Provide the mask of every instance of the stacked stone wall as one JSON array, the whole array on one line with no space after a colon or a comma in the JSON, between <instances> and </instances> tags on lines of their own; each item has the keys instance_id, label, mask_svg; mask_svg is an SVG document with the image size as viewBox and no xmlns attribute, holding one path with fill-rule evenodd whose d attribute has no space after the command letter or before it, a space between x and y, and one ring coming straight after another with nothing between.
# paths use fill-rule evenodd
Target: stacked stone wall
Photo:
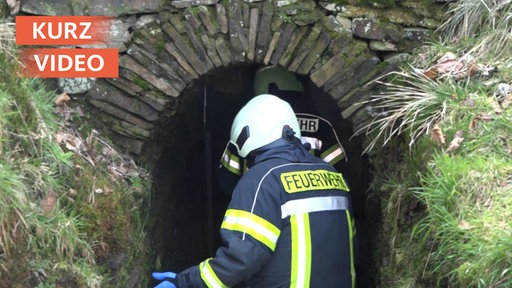
<instances>
[{"instance_id":1,"label":"stacked stone wall","mask_svg":"<svg viewBox=\"0 0 512 288\"><path fill-rule=\"evenodd\" d=\"M29 0L24 2L21 12L42 15L111 15L116 19L112 28L112 40L104 46L119 48L119 79L60 79L59 84L61 89L81 99L82 105L94 115L91 120L118 144L134 154L140 155L145 147L153 144L154 134L160 132L162 123L180 107L182 92L204 76L234 65L278 65L298 74L307 76L337 102L343 117L350 120L357 131L370 117L363 102L375 88L371 80L393 69L411 49L430 37L443 17L444 3L411 0L337 4L307 0L249 1L237 0L185 0L109 1L106 7L104 1L94 0L62 4L62 0L42 1Z\"/></svg>"}]
</instances>

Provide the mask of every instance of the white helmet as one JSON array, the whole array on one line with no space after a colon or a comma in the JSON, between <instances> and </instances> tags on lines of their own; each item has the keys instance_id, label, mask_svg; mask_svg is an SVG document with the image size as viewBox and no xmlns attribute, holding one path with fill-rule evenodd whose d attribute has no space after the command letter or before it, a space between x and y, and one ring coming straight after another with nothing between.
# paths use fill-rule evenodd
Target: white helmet
<instances>
[{"instance_id":1,"label":"white helmet","mask_svg":"<svg viewBox=\"0 0 512 288\"><path fill-rule=\"evenodd\" d=\"M267 145L283 137L284 126L287 126L295 132L295 137L300 138L300 131L298 122L294 112L288 102L282 100L276 96L268 94L263 94L253 98L239 111L234 120L231 128L230 137L230 142L235 145L240 156L245 158L250 152Z\"/></svg>"}]
</instances>

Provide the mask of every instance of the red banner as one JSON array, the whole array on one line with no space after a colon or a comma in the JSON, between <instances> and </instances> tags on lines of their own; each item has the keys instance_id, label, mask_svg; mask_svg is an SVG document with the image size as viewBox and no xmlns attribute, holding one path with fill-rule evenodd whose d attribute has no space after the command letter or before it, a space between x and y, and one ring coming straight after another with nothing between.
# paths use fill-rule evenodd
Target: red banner
<instances>
[{"instance_id":1,"label":"red banner","mask_svg":"<svg viewBox=\"0 0 512 288\"><path fill-rule=\"evenodd\" d=\"M20 56L22 67L21 75L25 77L50 78L70 78L79 77L102 78L114 78L118 77L118 48L113 48L91 49L93 48L83 49L51 48L39 49L23 49Z\"/></svg>"},{"instance_id":2,"label":"red banner","mask_svg":"<svg viewBox=\"0 0 512 288\"><path fill-rule=\"evenodd\" d=\"M105 43L108 41L111 22L114 17L98 16L16 16L16 45L85 45Z\"/></svg>"}]
</instances>

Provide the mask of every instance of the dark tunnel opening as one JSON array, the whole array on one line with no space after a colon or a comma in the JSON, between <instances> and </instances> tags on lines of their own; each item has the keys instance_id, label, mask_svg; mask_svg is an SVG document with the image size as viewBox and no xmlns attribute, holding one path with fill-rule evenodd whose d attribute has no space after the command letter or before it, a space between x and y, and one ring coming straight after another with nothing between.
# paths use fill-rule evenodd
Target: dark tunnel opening
<instances>
[{"instance_id":1,"label":"dark tunnel opening","mask_svg":"<svg viewBox=\"0 0 512 288\"><path fill-rule=\"evenodd\" d=\"M157 255L157 268L168 271L180 271L213 256L216 248L222 244L219 234L219 230L230 196L221 190L215 173L228 140L231 123L239 109L252 97L253 79L257 66L253 65L224 68L199 79L181 95L181 103L166 125L166 136L160 144L161 155L154 168L153 177L152 205L154 228L152 247ZM359 278L357 287L374 287L372 280L375 268L370 260L374 244L370 236L371 228L365 211L366 194L370 180L368 158L362 155L361 139L353 137L352 124L347 120L341 119L339 108L334 100L310 81L308 77L299 77L320 112L326 118L340 118L336 129L340 136L342 144L347 151L347 157L350 169L342 171L352 190L359 190L358 195L353 200L355 209L361 211L356 215L357 231L359 239L358 275L367 275Z\"/></svg>"}]
</instances>

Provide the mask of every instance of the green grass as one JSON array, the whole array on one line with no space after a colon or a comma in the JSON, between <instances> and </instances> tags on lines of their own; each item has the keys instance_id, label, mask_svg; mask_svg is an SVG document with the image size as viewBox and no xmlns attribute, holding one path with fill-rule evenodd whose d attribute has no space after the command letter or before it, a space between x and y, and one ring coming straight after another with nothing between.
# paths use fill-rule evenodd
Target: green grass
<instances>
[{"instance_id":1,"label":"green grass","mask_svg":"<svg viewBox=\"0 0 512 288\"><path fill-rule=\"evenodd\" d=\"M373 95L368 103L373 106L374 121L363 129L368 135L367 148L375 168L371 196L381 203L383 225L380 242L384 248L378 253L376 261L381 261L378 277L383 287L512 287L512 206L512 107L497 109L503 99L497 96L498 84L512 84L512 55L510 36L512 3L506 2L461 0L451 4L450 17L440 29L442 38L423 47L418 60L380 80L382 91ZM449 74L439 75L435 79L424 77L422 73L433 66L447 52L454 53L459 61L467 65L473 63L485 68L470 76L456 78ZM441 144L431 139L433 124L439 125L447 143ZM456 133L462 133L463 141L459 148L447 153L450 142Z\"/></svg>"},{"instance_id":2,"label":"green grass","mask_svg":"<svg viewBox=\"0 0 512 288\"><path fill-rule=\"evenodd\" d=\"M149 252L145 245L146 237L145 233L146 217L143 209L148 199L148 181L142 169L123 162L127 158L106 156L101 153L109 145L96 136L94 145L89 145L87 151L71 151L56 141L58 133L65 132L84 142L86 138L73 130L73 123L68 123L56 113L55 101L57 94L46 89L44 82L38 79L26 79L18 77L18 64L13 39L13 24L0 23L0 80L0 181L0 287L109 287L114 285L112 274L120 287L127 287L133 284L132 274L143 273ZM140 174L131 178L113 175L110 168L122 165ZM147 285L145 277L139 277L137 284L141 286ZM114 266L111 260L121 256L123 260ZM101 156L105 161L94 160L97 156Z\"/></svg>"}]
</instances>

